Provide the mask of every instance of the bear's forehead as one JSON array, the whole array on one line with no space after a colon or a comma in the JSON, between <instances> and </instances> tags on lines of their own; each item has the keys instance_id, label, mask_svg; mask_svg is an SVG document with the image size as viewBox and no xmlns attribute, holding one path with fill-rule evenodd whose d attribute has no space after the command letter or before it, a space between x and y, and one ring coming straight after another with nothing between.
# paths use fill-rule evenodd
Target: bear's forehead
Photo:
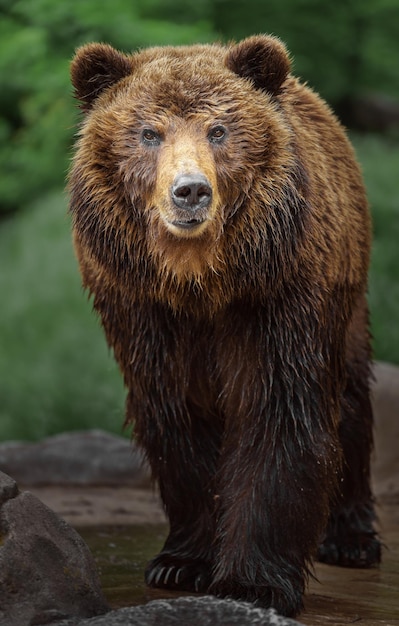
<instances>
[{"instance_id":1,"label":"bear's forehead","mask_svg":"<svg viewBox=\"0 0 399 626\"><path fill-rule=\"evenodd\" d=\"M150 49L138 54L135 60L134 70L124 85L128 90L131 100L142 109L151 109L155 107L161 110L173 110L182 114L189 114L196 111L203 112L214 110L242 110L250 97L252 104L260 97L246 80L240 78L226 67L224 61L226 53L225 49L214 46L210 55L210 46L197 46L187 50L176 48L160 52L156 49Z\"/></svg>"},{"instance_id":2,"label":"bear's forehead","mask_svg":"<svg viewBox=\"0 0 399 626\"><path fill-rule=\"evenodd\" d=\"M167 54L160 57L156 56L147 60L143 60L136 67L132 75L133 79L145 85L160 85L164 88L165 84L170 91L178 91L185 88L194 88L211 91L219 91L233 86L236 81L232 80L232 74L225 66L222 59L218 54L213 58L205 54L192 54L185 57L178 55Z\"/></svg>"},{"instance_id":3,"label":"bear's forehead","mask_svg":"<svg viewBox=\"0 0 399 626\"><path fill-rule=\"evenodd\" d=\"M178 67L189 67L197 69L202 68L223 67L226 56L226 48L216 45L195 45L197 46L167 47L169 46L148 48L133 55L134 66L136 70L140 68L159 67L172 69Z\"/></svg>"}]
</instances>

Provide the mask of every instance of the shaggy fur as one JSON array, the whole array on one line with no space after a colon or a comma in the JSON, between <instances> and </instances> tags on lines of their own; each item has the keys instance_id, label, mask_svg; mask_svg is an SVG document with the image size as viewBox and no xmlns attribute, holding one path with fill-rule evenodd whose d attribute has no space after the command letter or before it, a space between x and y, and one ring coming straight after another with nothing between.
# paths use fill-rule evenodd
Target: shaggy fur
<instances>
[{"instance_id":1,"label":"shaggy fur","mask_svg":"<svg viewBox=\"0 0 399 626\"><path fill-rule=\"evenodd\" d=\"M380 560L380 544L372 525L375 519L369 481L369 462L372 445L372 417L369 398L370 354L366 294L370 244L370 221L362 180L352 150L339 123L319 97L289 74L289 59L283 44L273 37L255 36L231 46L205 45L176 48L150 48L127 57L106 45L92 44L79 49L70 69L76 94L85 112L70 177L71 207L75 245L85 288L89 289L128 389L127 419L150 462L171 525L163 551L148 564L145 580L152 586L201 591L253 601L291 616L299 612L311 560L316 554L325 562L357 567L370 566ZM177 187L182 198L177 202L173 192L183 177L208 182L195 201L189 202L197 187Z\"/></svg>"}]
</instances>

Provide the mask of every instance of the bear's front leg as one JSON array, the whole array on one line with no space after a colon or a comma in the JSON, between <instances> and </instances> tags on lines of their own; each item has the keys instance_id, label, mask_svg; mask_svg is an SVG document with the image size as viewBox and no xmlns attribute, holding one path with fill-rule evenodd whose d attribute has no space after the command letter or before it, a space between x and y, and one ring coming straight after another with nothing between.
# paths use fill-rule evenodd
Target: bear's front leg
<instances>
[{"instance_id":1,"label":"bear's front leg","mask_svg":"<svg viewBox=\"0 0 399 626\"><path fill-rule=\"evenodd\" d=\"M149 421L148 415L143 429L136 427L139 442L144 448L152 469L153 477L157 480L164 508L169 520L169 534L160 553L151 560L146 569L145 576L146 583L152 587L198 592L206 592L211 582L211 569L215 529L213 484L220 434L214 426L204 421L201 417L191 413L176 420L176 415L162 416L158 413L156 420ZM164 429L159 426L162 418L164 422Z\"/></svg>"},{"instance_id":2,"label":"bear's front leg","mask_svg":"<svg viewBox=\"0 0 399 626\"><path fill-rule=\"evenodd\" d=\"M240 449L239 455L231 449L229 453L225 450L225 459L220 487L220 509L217 528L217 539L219 550L216 556L211 592L219 596L227 596L252 602L260 606L275 608L281 614L294 617L303 607L302 598L311 560L316 548L318 538L327 518L330 474L334 475L338 463L333 457L337 452L335 439L316 435L307 449L293 432L291 436L275 431L269 435L279 440L278 445L272 441L267 445L252 433L252 441L243 437L238 445Z\"/></svg>"},{"instance_id":3,"label":"bear's front leg","mask_svg":"<svg viewBox=\"0 0 399 626\"><path fill-rule=\"evenodd\" d=\"M338 439L338 400L340 385L339 371L331 371L330 365L339 361L317 350L307 350L306 341L311 332L301 333L299 326L292 333L281 322L275 335L262 338L259 324L253 324L253 340L249 341L251 320L247 317L245 326L247 346L245 350L240 349L241 364L232 387L226 378L224 385L225 410L227 415L218 484L219 504L216 535L217 551L210 591L220 596L228 596L253 602L266 607L274 607L278 612L287 616L295 616L303 606L302 598L311 561L328 516L330 498L336 486L341 454ZM261 354L257 346L269 348Z\"/></svg>"},{"instance_id":4,"label":"bear's front leg","mask_svg":"<svg viewBox=\"0 0 399 626\"><path fill-rule=\"evenodd\" d=\"M129 390L127 402L127 423L134 424L134 436L150 464L154 481L158 482L163 505L170 523L170 531L162 550L148 565L145 576L149 586L194 591L205 591L209 585L215 529L213 488L215 471L221 436L221 423L207 415L207 408L200 407L200 398L195 402L190 400L190 379L195 348L201 335L197 332L192 321L183 315L179 316L163 305L149 302L142 308L137 305L127 308L123 316L109 321L110 335L113 328L121 319L125 321L120 333L124 339L114 349L125 375L125 380ZM120 301L118 311L126 301Z\"/></svg>"}]
</instances>

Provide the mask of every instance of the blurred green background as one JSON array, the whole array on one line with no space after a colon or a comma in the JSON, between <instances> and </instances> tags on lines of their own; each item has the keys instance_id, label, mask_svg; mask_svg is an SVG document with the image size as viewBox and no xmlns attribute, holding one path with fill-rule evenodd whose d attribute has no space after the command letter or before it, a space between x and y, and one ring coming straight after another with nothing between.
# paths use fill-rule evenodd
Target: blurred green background
<instances>
[{"instance_id":1,"label":"blurred green background","mask_svg":"<svg viewBox=\"0 0 399 626\"><path fill-rule=\"evenodd\" d=\"M375 357L399 364L399 70L399 0L283 0L103 0L0 0L0 440L21 438L34 440L66 429L104 428L116 433L122 433L124 392L121 380L90 305L82 291L71 244L66 195L63 190L78 115L69 84L69 63L75 48L88 41L106 41L125 51L156 44L180 44L236 39L261 31L279 35L288 45L294 60L294 71L325 97L348 127L363 168L373 214L375 232L370 287L370 300Z\"/></svg>"}]
</instances>

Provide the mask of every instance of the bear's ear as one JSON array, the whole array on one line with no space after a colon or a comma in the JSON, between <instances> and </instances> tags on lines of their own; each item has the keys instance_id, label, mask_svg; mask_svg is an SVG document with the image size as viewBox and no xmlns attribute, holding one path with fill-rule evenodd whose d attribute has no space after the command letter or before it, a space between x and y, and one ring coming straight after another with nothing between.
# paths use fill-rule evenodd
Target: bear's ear
<instances>
[{"instance_id":1,"label":"bear's ear","mask_svg":"<svg viewBox=\"0 0 399 626\"><path fill-rule=\"evenodd\" d=\"M84 111L88 111L91 107L95 100L103 90L114 84L132 72L133 67L132 58L125 55L119 52L110 46L105 44L98 44L94 43L83 46L78 49L71 65L71 80L74 88L75 96L81 103L81 107Z\"/></svg>"},{"instance_id":2,"label":"bear's ear","mask_svg":"<svg viewBox=\"0 0 399 626\"><path fill-rule=\"evenodd\" d=\"M278 38L271 36L259 35L247 38L232 47L228 52L225 63L227 67L238 75L252 80L255 87L268 92L273 95L277 95L290 70L290 61L288 53L282 42Z\"/></svg>"}]
</instances>

